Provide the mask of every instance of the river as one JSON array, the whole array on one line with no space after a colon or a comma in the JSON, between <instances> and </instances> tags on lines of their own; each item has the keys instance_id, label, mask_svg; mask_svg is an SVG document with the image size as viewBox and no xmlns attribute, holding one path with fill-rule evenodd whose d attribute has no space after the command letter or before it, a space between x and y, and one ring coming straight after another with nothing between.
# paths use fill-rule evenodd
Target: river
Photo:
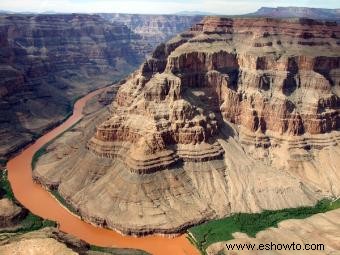
<instances>
[{"instance_id":1,"label":"river","mask_svg":"<svg viewBox=\"0 0 340 255\"><path fill-rule=\"evenodd\" d=\"M63 207L52 195L41 186L33 182L31 164L32 158L37 151L45 144L66 130L83 117L82 111L85 106L87 101L104 90L104 88L90 93L77 101L74 106L73 115L60 125L44 135L13 158L7 163L8 176L12 189L17 200L25 207L35 214L43 218L55 221L58 223L61 231L68 233L91 244L99 246L107 247L128 248L141 249L155 255L198 255L199 253L194 246L193 247L187 239L185 234L174 238L169 238L158 236L136 237L124 236L114 231L97 227L83 221Z\"/></svg>"}]
</instances>

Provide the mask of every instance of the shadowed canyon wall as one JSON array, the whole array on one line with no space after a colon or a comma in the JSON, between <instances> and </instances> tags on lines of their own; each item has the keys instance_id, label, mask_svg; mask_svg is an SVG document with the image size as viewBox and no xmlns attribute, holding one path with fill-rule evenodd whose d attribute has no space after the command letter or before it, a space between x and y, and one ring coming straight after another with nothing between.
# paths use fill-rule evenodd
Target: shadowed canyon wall
<instances>
[{"instance_id":1,"label":"shadowed canyon wall","mask_svg":"<svg viewBox=\"0 0 340 255\"><path fill-rule=\"evenodd\" d=\"M191 26L185 17L185 23L180 25L181 19L177 18L173 24L160 18L157 33L151 36L147 35L150 23L145 23L143 28L138 34L128 28L123 22L109 21L97 15L76 14L36 15L8 15L2 14L0 20L0 158L6 159L10 154L37 137L50 126L62 121L71 110L75 99L91 90L113 83L137 68L152 50L155 42L159 42L168 36L176 35L178 26L182 26L183 30ZM138 20L149 19L148 16L143 16ZM174 26L173 30L167 26ZM166 29L163 36L162 29ZM167 22L164 26L163 22Z\"/></svg>"}]
</instances>

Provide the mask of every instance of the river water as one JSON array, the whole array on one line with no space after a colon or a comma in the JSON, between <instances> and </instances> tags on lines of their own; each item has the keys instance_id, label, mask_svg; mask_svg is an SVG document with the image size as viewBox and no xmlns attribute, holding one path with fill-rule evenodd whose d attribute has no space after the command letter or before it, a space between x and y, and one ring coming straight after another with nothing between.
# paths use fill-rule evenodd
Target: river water
<instances>
[{"instance_id":1,"label":"river water","mask_svg":"<svg viewBox=\"0 0 340 255\"><path fill-rule=\"evenodd\" d=\"M93 245L108 247L127 248L141 249L155 255L198 255L199 253L193 245L187 240L185 235L173 238L169 238L158 236L150 236L138 238L128 236L124 236L114 231L97 227L83 221L63 207L52 195L41 186L33 182L31 163L33 155L45 144L70 127L83 117L82 111L88 100L104 90L103 88L90 93L76 102L74 108L73 115L60 125L44 135L13 158L7 163L8 175L15 197L19 202L33 213L43 218L58 222L60 230L73 235Z\"/></svg>"}]
</instances>

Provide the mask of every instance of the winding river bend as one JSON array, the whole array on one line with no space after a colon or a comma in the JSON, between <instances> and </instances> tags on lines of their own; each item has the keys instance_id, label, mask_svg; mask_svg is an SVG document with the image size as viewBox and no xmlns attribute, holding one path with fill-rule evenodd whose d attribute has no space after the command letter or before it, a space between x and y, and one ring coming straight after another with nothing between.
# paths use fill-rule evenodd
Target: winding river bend
<instances>
[{"instance_id":1,"label":"winding river bend","mask_svg":"<svg viewBox=\"0 0 340 255\"><path fill-rule=\"evenodd\" d=\"M199 253L190 243L184 235L174 238L169 238L158 236L152 236L137 238L136 237L124 236L114 231L109 230L97 227L83 221L63 207L52 195L41 186L33 182L31 164L32 158L37 151L45 144L66 130L83 117L82 111L87 101L104 90L104 88L90 93L76 102L74 106L73 115L60 125L44 135L9 161L7 165L8 175L15 197L19 202L33 213L43 218L52 220L58 222L60 230L73 235L91 244L99 246L107 247L128 248L141 249L155 255L198 255Z\"/></svg>"}]
</instances>

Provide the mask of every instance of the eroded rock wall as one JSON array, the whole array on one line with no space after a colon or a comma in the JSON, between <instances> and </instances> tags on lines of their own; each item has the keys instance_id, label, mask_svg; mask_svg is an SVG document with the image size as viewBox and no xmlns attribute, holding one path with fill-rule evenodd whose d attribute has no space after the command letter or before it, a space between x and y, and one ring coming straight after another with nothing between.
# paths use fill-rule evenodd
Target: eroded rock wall
<instances>
[{"instance_id":1,"label":"eroded rock wall","mask_svg":"<svg viewBox=\"0 0 340 255\"><path fill-rule=\"evenodd\" d=\"M0 157L6 157L41 134L47 128L61 121L72 109L72 104L75 99L97 88L110 84L120 79L139 65L144 60L145 54L138 50L143 47L140 36L134 33L122 24L111 23L96 15L69 14L61 15L21 15L0 15Z\"/></svg>"}]
</instances>

